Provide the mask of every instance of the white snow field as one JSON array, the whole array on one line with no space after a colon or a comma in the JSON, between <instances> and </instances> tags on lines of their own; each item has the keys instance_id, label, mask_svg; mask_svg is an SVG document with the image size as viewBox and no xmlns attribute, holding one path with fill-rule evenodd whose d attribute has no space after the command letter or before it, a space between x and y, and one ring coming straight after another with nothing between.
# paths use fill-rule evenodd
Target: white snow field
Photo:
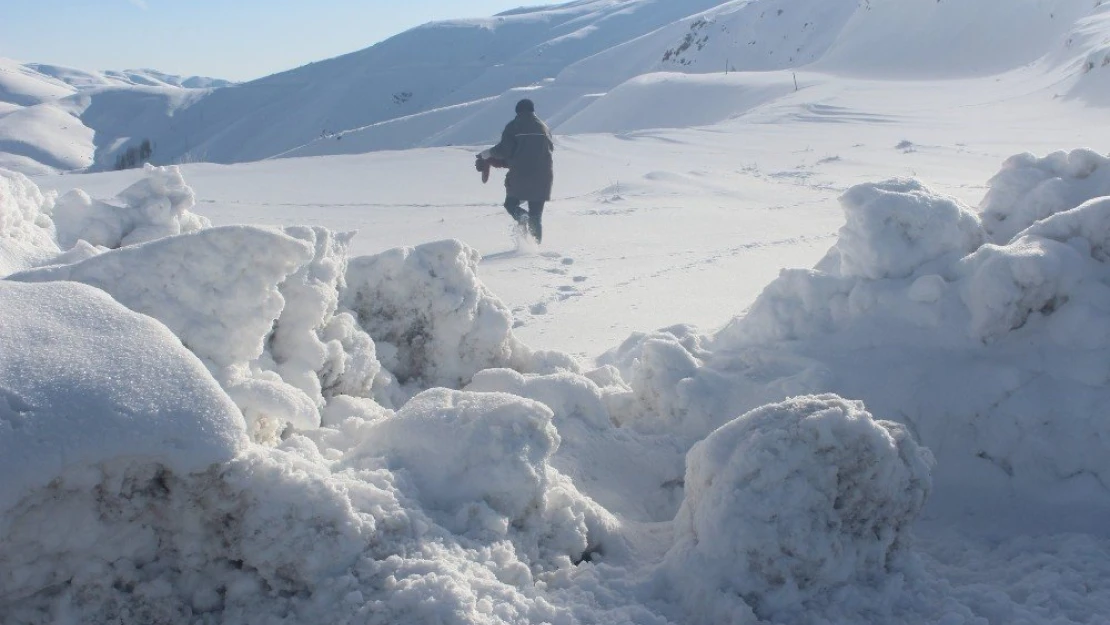
<instances>
[{"instance_id":1,"label":"white snow field","mask_svg":"<svg viewBox=\"0 0 1110 625\"><path fill-rule=\"evenodd\" d=\"M455 104L307 144L280 158L234 164L195 163L107 173L59 175L7 154L35 176L0 170L0 623L757 624L1105 624L1110 615L1110 156L1109 7L1093 0L938 0L672 2L592 0L476 21L429 25L394 39L424 45L447 32L468 55L486 38L516 32L518 52L551 62L473 64ZM502 202L501 173L482 185L472 156L497 135L523 92L556 129L556 181L541 245L514 238ZM366 84L340 77L300 84L323 99ZM280 80L383 51L373 49L266 79ZM298 140L261 124L244 135L263 143ZM245 142L238 160L264 156ZM251 84L210 92L250 94ZM105 116L135 113L105 105Z\"/></svg>"}]
</instances>

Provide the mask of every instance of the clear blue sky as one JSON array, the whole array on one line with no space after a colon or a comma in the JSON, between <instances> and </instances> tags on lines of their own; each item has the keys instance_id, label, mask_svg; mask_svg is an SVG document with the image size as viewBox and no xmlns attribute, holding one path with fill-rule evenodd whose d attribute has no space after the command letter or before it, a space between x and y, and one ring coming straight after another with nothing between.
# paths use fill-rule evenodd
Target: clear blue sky
<instances>
[{"instance_id":1,"label":"clear blue sky","mask_svg":"<svg viewBox=\"0 0 1110 625\"><path fill-rule=\"evenodd\" d=\"M394 34L429 21L463 17L485 17L517 6L551 4L551 0L4 0L0 16L0 55L18 60L69 66L87 70L150 68L176 74L247 80L365 48Z\"/></svg>"}]
</instances>

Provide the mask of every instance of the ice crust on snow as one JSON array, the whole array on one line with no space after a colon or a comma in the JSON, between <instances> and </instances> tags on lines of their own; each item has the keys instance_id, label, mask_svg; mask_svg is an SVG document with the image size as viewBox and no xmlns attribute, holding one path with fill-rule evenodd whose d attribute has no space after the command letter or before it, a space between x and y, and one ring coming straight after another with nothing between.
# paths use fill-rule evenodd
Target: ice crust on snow
<instances>
[{"instance_id":1,"label":"ice crust on snow","mask_svg":"<svg viewBox=\"0 0 1110 625\"><path fill-rule=\"evenodd\" d=\"M1033 573L1005 572L1008 595L971 573L960 578L945 567L958 555L915 552L910 533L915 520L965 519L1092 530L1110 510L1110 461L1106 457L1110 333L1098 330L1110 307L1105 284L1107 204L1096 183L1104 165L1085 151L1009 160L977 212L908 179L861 185L842 195L847 221L829 255L813 269L784 271L746 314L711 336L685 325L637 334L586 370L567 354L531 351L512 335L512 313L478 280L478 254L455 240L349 258L351 235L319 228L173 227L175 210L194 201L178 172L153 170L125 196L146 207L150 234L97 240L82 211L55 211L27 179L0 174L32 201L5 205L0 240L17 239L34 222L32 251L0 287L0 443L8 477L0 494L0 613L6 623L97 621L186 623L413 622L474 623L1038 622L1063 605L1110 601L1103 593L1058 590L1042 605ZM1060 551L1107 552L1096 535L1059 541ZM1069 579L1083 577L1079 566L1054 572Z\"/></svg>"}]
</instances>

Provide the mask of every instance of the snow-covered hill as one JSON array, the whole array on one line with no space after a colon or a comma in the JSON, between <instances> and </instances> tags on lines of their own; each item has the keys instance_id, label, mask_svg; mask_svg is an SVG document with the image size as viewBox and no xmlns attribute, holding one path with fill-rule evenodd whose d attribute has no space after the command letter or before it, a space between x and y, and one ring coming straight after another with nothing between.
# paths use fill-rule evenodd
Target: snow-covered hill
<instances>
[{"instance_id":1,"label":"snow-covered hill","mask_svg":"<svg viewBox=\"0 0 1110 625\"><path fill-rule=\"evenodd\" d=\"M941 2L934 0L801 0L734 0L691 14L665 26L626 38L625 42L577 61L545 80L482 100L379 123L332 138L326 137L284 155L355 153L376 149L478 143L492 141L513 101L525 94L536 100L557 133L604 132L711 124L737 116L801 87L846 75L884 79L959 78L1011 71L1041 59L1040 70L1052 73L1058 81L1075 81L1081 72L1065 51L1086 53L1110 36L1105 22L1090 19L1106 8L1081 0L985 0L977 3ZM797 85L790 69L803 68L807 78ZM1081 41L1068 31L1082 26L1090 33ZM697 74L697 79L673 74Z\"/></svg>"},{"instance_id":2,"label":"snow-covered hill","mask_svg":"<svg viewBox=\"0 0 1110 625\"><path fill-rule=\"evenodd\" d=\"M171 124L174 111L198 99L213 89L231 85L227 81L202 77L182 77L149 70L90 72L72 68L39 64L23 64L7 59L0 59L0 166L31 173L111 168L120 152L156 136Z\"/></svg>"},{"instance_id":3,"label":"snow-covered hill","mask_svg":"<svg viewBox=\"0 0 1110 625\"><path fill-rule=\"evenodd\" d=\"M1042 59L1041 70L1055 73L1057 80L1075 80L1081 73L1066 51L1086 53L1099 46L1110 31L1090 18L1104 9L1081 0L957 3L926 0L860 2L856 0L735 0L708 7L674 3L687 11L681 18L661 24L674 13L636 24L648 27L629 31L627 23L601 19L591 27L616 44L575 58L565 53L550 62L546 43L488 70L500 77L516 66L522 67L514 89L504 90L502 84L486 75L440 99L437 85L403 88L401 92L429 95L401 110L357 114L366 124L347 130L350 121L326 127L310 144L277 154L303 156L425 146L472 144L493 140L514 100L526 95L535 100L557 133L608 132L717 123L794 91L796 77L782 71L804 67L810 83L828 81L831 76L847 75L894 79L957 78L1011 71ZM659 2L622 2L622 10L657 15ZM448 25L431 24L419 32L433 42ZM506 19L534 19L550 10L521 12ZM1071 32L1082 24L1092 34L1080 42ZM611 3L574 3L571 7L582 9ZM557 38L562 50L572 44L564 38Z\"/></svg>"},{"instance_id":4,"label":"snow-covered hill","mask_svg":"<svg viewBox=\"0 0 1110 625\"><path fill-rule=\"evenodd\" d=\"M72 93L66 89L114 90L109 104L142 120L136 127L104 112L106 107L67 106L87 129L51 123L49 115L36 114L31 124L10 120L6 133L7 163L27 168L77 169L109 165L120 150L146 138L158 144L152 162L243 162L279 156L306 156L487 142L495 138L515 100L527 93L559 134L712 124L743 114L802 88L847 76L881 79L954 79L1024 70L1053 76L1041 86L1045 96L1075 95L1100 104L1108 89L1090 84L1089 70L1101 68L1110 31L1102 4L1086 0L984 0L972 3L943 0L580 0L556 6L515 10L490 18L431 23L405 32L369 48L226 89L181 92L179 86L213 87L222 82L168 77L152 71L96 74L32 64L4 80L28 82L28 72L48 80L8 86L5 101L23 106ZM45 153L26 147L35 144L60 146ZM638 103L660 101L661 106L643 107Z\"/></svg>"}]
</instances>

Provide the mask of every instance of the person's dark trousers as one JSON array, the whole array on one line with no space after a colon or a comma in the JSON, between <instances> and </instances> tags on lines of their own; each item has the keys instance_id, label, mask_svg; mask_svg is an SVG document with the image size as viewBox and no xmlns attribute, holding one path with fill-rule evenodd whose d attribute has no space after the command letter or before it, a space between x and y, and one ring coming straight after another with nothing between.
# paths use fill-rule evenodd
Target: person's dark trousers
<instances>
[{"instance_id":1,"label":"person's dark trousers","mask_svg":"<svg viewBox=\"0 0 1110 625\"><path fill-rule=\"evenodd\" d=\"M540 242L542 238L542 225L541 220L545 202L541 201L528 201L528 212L524 211L521 205L522 201L511 197L507 197L504 206L513 219L522 225L527 224L528 230L536 241Z\"/></svg>"}]
</instances>

